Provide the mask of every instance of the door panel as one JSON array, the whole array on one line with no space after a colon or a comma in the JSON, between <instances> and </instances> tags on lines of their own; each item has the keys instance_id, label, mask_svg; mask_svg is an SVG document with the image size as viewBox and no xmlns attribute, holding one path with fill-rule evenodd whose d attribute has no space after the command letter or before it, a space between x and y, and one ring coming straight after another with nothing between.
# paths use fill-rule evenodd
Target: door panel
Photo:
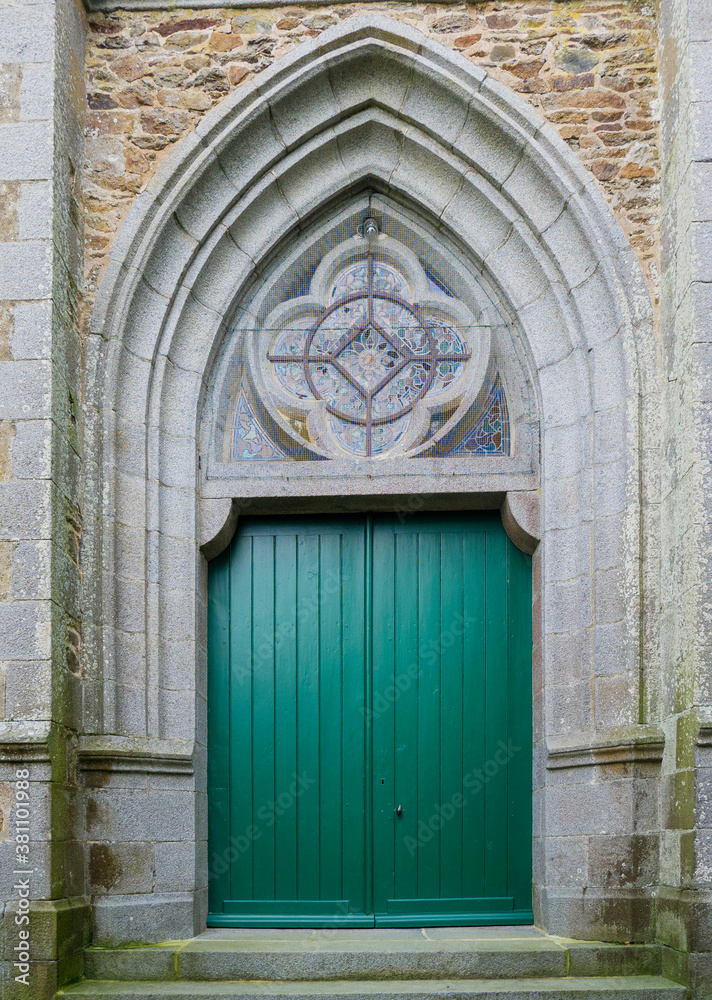
<instances>
[{"instance_id":1,"label":"door panel","mask_svg":"<svg viewBox=\"0 0 712 1000\"><path fill-rule=\"evenodd\" d=\"M506 537L497 514L395 517L243 520L230 550L211 564L209 590L210 925L335 926L514 923L531 921L531 563Z\"/></svg>"},{"instance_id":2,"label":"door panel","mask_svg":"<svg viewBox=\"0 0 712 1000\"><path fill-rule=\"evenodd\" d=\"M364 713L360 710L365 703L364 634L365 526L363 520L276 521L243 520L230 549L210 565L209 642L210 923L216 925L275 923L364 922L366 885L371 881L365 870L366 809Z\"/></svg>"},{"instance_id":3,"label":"door panel","mask_svg":"<svg viewBox=\"0 0 712 1000\"><path fill-rule=\"evenodd\" d=\"M373 717L374 781L374 904L377 924L445 923L512 922L531 919L531 694L530 595L526 575L528 561L509 542L496 515L409 518L402 524L392 518L375 518L373 538ZM516 620L511 620L510 582L513 575L528 604L526 614L519 596ZM514 857L512 838L523 857Z\"/></svg>"}]
</instances>

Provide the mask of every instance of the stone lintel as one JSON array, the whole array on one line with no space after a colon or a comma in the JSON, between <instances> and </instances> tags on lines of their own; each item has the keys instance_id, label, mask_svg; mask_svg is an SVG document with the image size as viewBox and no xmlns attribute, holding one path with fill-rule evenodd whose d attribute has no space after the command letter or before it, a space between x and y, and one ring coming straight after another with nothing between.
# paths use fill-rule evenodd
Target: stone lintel
<instances>
[{"instance_id":1,"label":"stone lintel","mask_svg":"<svg viewBox=\"0 0 712 1000\"><path fill-rule=\"evenodd\" d=\"M619 727L598 732L586 732L551 738L547 741L548 758L547 769L557 769L575 767L586 767L629 762L658 762L662 760L665 740L663 730L656 726L636 725L637 726Z\"/></svg>"},{"instance_id":2,"label":"stone lintel","mask_svg":"<svg viewBox=\"0 0 712 1000\"><path fill-rule=\"evenodd\" d=\"M188 741L112 736L87 736L80 740L78 756L80 770L84 772L97 771L192 775L194 771L194 744Z\"/></svg>"}]
</instances>

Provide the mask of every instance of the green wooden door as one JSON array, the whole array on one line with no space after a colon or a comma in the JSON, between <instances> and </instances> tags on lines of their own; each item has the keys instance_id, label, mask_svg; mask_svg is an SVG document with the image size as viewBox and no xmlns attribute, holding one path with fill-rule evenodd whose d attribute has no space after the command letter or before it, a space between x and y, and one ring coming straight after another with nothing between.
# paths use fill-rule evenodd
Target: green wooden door
<instances>
[{"instance_id":1,"label":"green wooden door","mask_svg":"<svg viewBox=\"0 0 712 1000\"><path fill-rule=\"evenodd\" d=\"M370 880L367 844L366 732L361 708L366 698L364 659L365 583L365 522L331 519L297 520L243 520L228 551L209 565L209 877L211 925L323 925L335 921L372 926L366 893Z\"/></svg>"},{"instance_id":2,"label":"green wooden door","mask_svg":"<svg viewBox=\"0 0 712 1000\"><path fill-rule=\"evenodd\" d=\"M531 562L510 543L495 513L397 518L392 516L304 519L243 519L231 547L209 566L209 844L210 926L345 926L520 923L531 922Z\"/></svg>"},{"instance_id":3,"label":"green wooden door","mask_svg":"<svg viewBox=\"0 0 712 1000\"><path fill-rule=\"evenodd\" d=\"M508 540L497 515L478 515L375 520L373 540L373 689L372 716L374 787L374 904L377 924L398 925L531 922L531 561Z\"/></svg>"}]
</instances>

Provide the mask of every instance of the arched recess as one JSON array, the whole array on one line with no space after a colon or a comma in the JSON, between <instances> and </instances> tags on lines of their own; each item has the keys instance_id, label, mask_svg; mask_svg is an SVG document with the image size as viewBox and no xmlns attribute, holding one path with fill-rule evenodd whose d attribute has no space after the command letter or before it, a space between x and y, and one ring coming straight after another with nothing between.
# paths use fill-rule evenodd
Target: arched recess
<instances>
[{"instance_id":1,"label":"arched recess","mask_svg":"<svg viewBox=\"0 0 712 1000\"><path fill-rule=\"evenodd\" d=\"M89 689L87 731L139 739L146 758L204 744L205 650L204 558L199 549L198 415L213 361L243 289L285 233L301 228L325 203L373 179L406 196L467 250L516 316L535 385L541 419L541 539L537 564L541 605L535 604L536 737L639 722L641 501L638 473L646 408L652 406L652 313L650 299L636 258L590 176L550 126L532 109L470 62L405 25L377 15L355 16L300 46L212 111L163 163L133 208L114 245L92 319L86 437L90 472L86 496L97 505L85 519L98 526L88 541L97 571L92 645L96 667ZM412 493L433 492L432 484L413 482ZM513 497L506 516L524 506Z\"/></svg>"}]
</instances>

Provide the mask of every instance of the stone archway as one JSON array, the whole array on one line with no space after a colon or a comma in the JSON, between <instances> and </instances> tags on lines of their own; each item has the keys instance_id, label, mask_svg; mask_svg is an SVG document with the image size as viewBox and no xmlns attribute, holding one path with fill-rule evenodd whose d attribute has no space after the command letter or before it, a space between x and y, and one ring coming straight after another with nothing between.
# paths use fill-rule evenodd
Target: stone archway
<instances>
[{"instance_id":1,"label":"stone archway","mask_svg":"<svg viewBox=\"0 0 712 1000\"><path fill-rule=\"evenodd\" d=\"M213 111L162 165L137 201L114 246L91 324L87 441L94 510L86 514L98 526L91 542L96 576L103 581L95 596L94 701L90 708L102 752L120 755L139 773L172 772L171 820L145 830L145 838L193 843L190 877L178 891L101 899L96 905L97 934L148 940L186 936L203 925L206 904L204 846L205 615L204 558L199 549L198 418L206 377L244 285L285 233L299 226L326 202L373 176L406 195L465 246L516 314L535 383L541 417L541 539L535 570L535 814L556 817L562 791L546 773L547 738L588 744L584 734L626 727L627 739L640 718L641 501L638 466L647 414L653 409L650 299L634 254L585 170L549 126L525 104L465 59L389 18L367 15L347 20L293 51ZM538 866L535 913L559 930L582 893ZM204 513L207 538L221 530L226 511L220 504ZM536 840L554 829L549 820L535 819ZM122 792L108 787L101 792L119 810ZM632 805L622 822L633 830ZM508 517L522 503L512 495ZM587 930L582 917L571 934Z\"/></svg>"}]
</instances>

